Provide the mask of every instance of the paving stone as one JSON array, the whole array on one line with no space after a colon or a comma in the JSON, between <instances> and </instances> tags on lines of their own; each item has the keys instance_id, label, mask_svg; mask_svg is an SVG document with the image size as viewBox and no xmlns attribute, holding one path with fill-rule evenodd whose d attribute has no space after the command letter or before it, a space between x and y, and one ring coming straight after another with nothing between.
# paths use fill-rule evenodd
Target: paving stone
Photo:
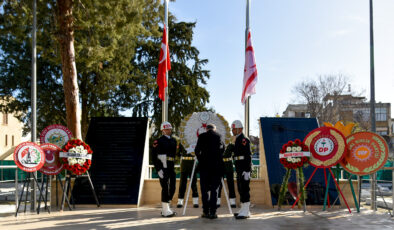
<instances>
[{"instance_id":1,"label":"paving stone","mask_svg":"<svg viewBox=\"0 0 394 230\"><path fill-rule=\"evenodd\" d=\"M352 212L351 214L345 209L334 208L327 211L321 211L321 208L308 208L307 212L296 210L287 210L279 211L256 206L251 209L252 215L248 220L236 220L224 206L218 209L219 218L213 220L200 218L203 209L188 208L185 216L181 215L182 209L174 209L179 214L175 217L171 218L164 218L160 216L160 208L157 206L153 206L138 208L83 208L77 206L77 209L73 211L55 211L50 214L42 210L39 215L32 213L21 213L16 217L10 215L1 217L0 222L0 229L5 229L9 230L16 229L49 229L53 230L68 229L78 230L93 229L195 229L240 229L244 230L251 229L288 229L292 230L317 229L343 229L347 230L354 229L393 229L394 223L394 219L385 211L374 212L363 208L360 213Z\"/></svg>"}]
</instances>

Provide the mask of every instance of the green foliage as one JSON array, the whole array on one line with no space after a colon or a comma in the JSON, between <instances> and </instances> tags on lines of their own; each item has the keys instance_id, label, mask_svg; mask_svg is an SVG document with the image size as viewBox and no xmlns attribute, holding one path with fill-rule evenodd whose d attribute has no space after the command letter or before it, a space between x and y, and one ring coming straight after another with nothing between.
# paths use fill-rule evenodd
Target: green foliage
<instances>
[{"instance_id":1,"label":"green foliage","mask_svg":"<svg viewBox=\"0 0 394 230\"><path fill-rule=\"evenodd\" d=\"M278 209L279 211L285 198L286 193L288 188L288 182L291 175L291 169L286 168L286 173L283 179L282 185L281 185L279 193L278 201L277 206L278 204Z\"/></svg>"},{"instance_id":2,"label":"green foliage","mask_svg":"<svg viewBox=\"0 0 394 230\"><path fill-rule=\"evenodd\" d=\"M29 127L30 118L31 72L31 34L32 26L31 1L11 1L3 1L1 6L3 10L0 15L0 95L3 99L7 99L7 96L13 96L15 99L8 100L9 103L0 107L0 110L6 110L10 112L18 112L17 117L25 123ZM51 15L51 3L46 4L42 1L38 1L37 6L37 93L37 111L39 115L38 124L43 124L48 122L65 124L65 118L64 95L62 90L61 73L60 60L56 54L56 42L53 36L54 23L54 19Z\"/></svg>"},{"instance_id":3,"label":"green foliage","mask_svg":"<svg viewBox=\"0 0 394 230\"><path fill-rule=\"evenodd\" d=\"M303 171L303 167L298 167L300 168L294 169L298 175L297 186L300 190L298 196L300 196L300 198L298 203L298 207L301 208L302 203L303 204L307 197L306 191L304 188L305 180ZM278 210L280 210L283 202L285 201L287 192L288 190L288 185L291 174L291 169L286 168L286 173L283 179L282 185L281 185L278 198Z\"/></svg>"},{"instance_id":4,"label":"green foliage","mask_svg":"<svg viewBox=\"0 0 394 230\"><path fill-rule=\"evenodd\" d=\"M301 208L301 205L304 204L304 203L307 198L307 194L305 188L304 190L305 181L305 177L303 171L303 167L301 167L297 169L298 171L298 179L297 184L298 182L298 186L300 189L300 199L298 203L298 207Z\"/></svg>"},{"instance_id":5,"label":"green foliage","mask_svg":"<svg viewBox=\"0 0 394 230\"><path fill-rule=\"evenodd\" d=\"M202 68L209 61L206 59L200 59L198 50L192 46L193 30L196 23L176 22L174 16L169 16L169 41L171 64L171 69L168 73L169 77L169 121L175 128L179 127L181 120L190 113L208 110L205 106L209 99L209 94L207 90L200 85L205 85L209 75L209 71ZM161 119L162 102L158 97L158 89L156 86L156 79L159 53L162 36L162 28L159 36L153 36L147 41L143 41L134 61L134 66L138 67L136 71L146 77L142 92L142 100L133 107L133 116L146 116L153 113L152 120L156 127L160 127Z\"/></svg>"},{"instance_id":6,"label":"green foliage","mask_svg":"<svg viewBox=\"0 0 394 230\"><path fill-rule=\"evenodd\" d=\"M85 135L90 117L99 116L120 116L120 112L131 109L134 116L150 116L156 125L161 123L161 102L158 97L158 91L156 80L159 54L161 43L162 30L159 26L163 20L163 8L159 0L121 0L115 1L81 0L74 2L73 14L74 18L74 40L82 116L82 130ZM0 2L0 36L0 97L14 97L0 109L18 113L18 118L25 123L25 132L30 131L31 58L32 3L28 0L9 0ZM170 49L172 69L169 73L169 85L170 89L169 112L170 121L176 127L184 116L192 112L206 110L205 105L209 99L209 93L202 87L209 77L209 71L202 69L208 60L198 58L199 51L191 45L195 23L177 22L174 16L169 16ZM58 37L58 29L56 21L56 0L37 1L37 129L42 130L45 126L57 123L66 125L64 97Z\"/></svg>"}]
</instances>

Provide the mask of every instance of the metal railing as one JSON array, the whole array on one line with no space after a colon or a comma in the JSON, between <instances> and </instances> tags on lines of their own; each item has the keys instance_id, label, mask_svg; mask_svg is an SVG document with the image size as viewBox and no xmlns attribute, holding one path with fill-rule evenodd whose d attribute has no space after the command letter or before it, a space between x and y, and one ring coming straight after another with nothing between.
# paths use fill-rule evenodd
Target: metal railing
<instances>
[{"instance_id":1,"label":"metal railing","mask_svg":"<svg viewBox=\"0 0 394 230\"><path fill-rule=\"evenodd\" d=\"M384 167L378 171L387 170L392 171L392 180L376 180L376 181L378 184L378 186L376 186L376 190L377 190L375 194L382 194L380 195L379 195L382 199L385 205L385 207L383 207L394 211L394 167ZM380 190L381 186L379 186L379 182L381 184L390 184L391 182L392 200L392 204L390 208L383 197L387 197L387 194L386 196L382 195L384 194L383 191ZM345 173L348 173L342 168L340 168L340 179L348 179L346 178L345 177ZM371 184L371 178L367 178L367 179L362 178L361 181L361 183L367 183ZM336 166L334 166L333 169L335 168L336 170Z\"/></svg>"},{"instance_id":2,"label":"metal railing","mask_svg":"<svg viewBox=\"0 0 394 230\"><path fill-rule=\"evenodd\" d=\"M251 178L254 179L260 179L260 165L253 165L252 167ZM145 174L145 179L152 179L157 177L153 177L153 175L154 165L148 165L146 169L147 170ZM175 165L174 167L176 172L180 172L180 165Z\"/></svg>"},{"instance_id":3,"label":"metal railing","mask_svg":"<svg viewBox=\"0 0 394 230\"><path fill-rule=\"evenodd\" d=\"M392 182L391 180L392 186L391 188L392 192L392 205L391 209L394 213L394 167L384 167L383 170L391 170L392 172ZM384 199L384 197L382 197L384 202L386 203ZM378 188L379 190L379 185ZM386 205L387 207L387 204Z\"/></svg>"},{"instance_id":4,"label":"metal railing","mask_svg":"<svg viewBox=\"0 0 394 230\"><path fill-rule=\"evenodd\" d=\"M7 169L14 169L15 171L15 180L10 180L0 181L0 183L5 183L15 181L15 193L14 191L15 199L15 210L16 210L18 202L18 167L14 165L0 165L0 169L2 170Z\"/></svg>"}]
</instances>

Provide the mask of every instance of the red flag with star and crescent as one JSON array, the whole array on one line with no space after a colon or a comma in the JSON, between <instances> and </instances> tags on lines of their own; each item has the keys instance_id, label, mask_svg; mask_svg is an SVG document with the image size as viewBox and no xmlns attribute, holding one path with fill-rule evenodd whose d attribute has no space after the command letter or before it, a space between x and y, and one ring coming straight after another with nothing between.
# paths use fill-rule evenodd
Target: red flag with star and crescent
<instances>
[{"instance_id":1,"label":"red flag with star and crescent","mask_svg":"<svg viewBox=\"0 0 394 230\"><path fill-rule=\"evenodd\" d=\"M245 54L245 60L244 75L242 92L242 96L241 100L242 104L245 104L247 98L253 94L255 94L255 86L257 83L257 70L253 47L252 45L250 28L248 31L247 44Z\"/></svg>"},{"instance_id":2,"label":"red flag with star and crescent","mask_svg":"<svg viewBox=\"0 0 394 230\"><path fill-rule=\"evenodd\" d=\"M164 25L163 35L159 59L159 65L158 69L157 82L159 89L159 96L162 101L166 100L165 99L165 88L167 87L166 72L170 70L171 68L170 60L169 55L169 47L167 43L167 38L166 25Z\"/></svg>"}]
</instances>

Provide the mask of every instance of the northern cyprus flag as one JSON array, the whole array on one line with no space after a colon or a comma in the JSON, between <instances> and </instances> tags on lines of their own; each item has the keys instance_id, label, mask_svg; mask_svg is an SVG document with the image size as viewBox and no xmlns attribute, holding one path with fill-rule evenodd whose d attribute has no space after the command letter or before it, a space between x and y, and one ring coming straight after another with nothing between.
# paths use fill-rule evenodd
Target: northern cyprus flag
<instances>
[{"instance_id":1,"label":"northern cyprus flag","mask_svg":"<svg viewBox=\"0 0 394 230\"><path fill-rule=\"evenodd\" d=\"M257 83L257 70L253 46L252 47L251 34L250 29L248 30L247 47L246 45L245 61L244 74L243 83L242 96L241 100L242 104L245 104L247 98L253 94L255 94L255 86Z\"/></svg>"}]
</instances>

